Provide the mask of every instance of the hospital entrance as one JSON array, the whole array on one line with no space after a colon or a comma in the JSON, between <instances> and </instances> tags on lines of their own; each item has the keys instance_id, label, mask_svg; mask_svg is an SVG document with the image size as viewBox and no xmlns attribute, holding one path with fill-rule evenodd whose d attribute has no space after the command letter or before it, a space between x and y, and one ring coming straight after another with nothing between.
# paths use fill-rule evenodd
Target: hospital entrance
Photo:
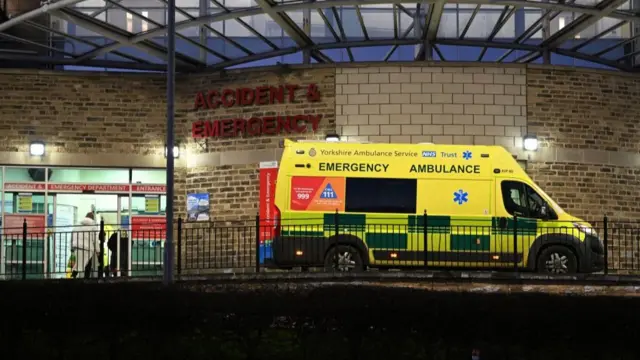
<instances>
[{"instance_id":1,"label":"hospital entrance","mask_svg":"<svg viewBox=\"0 0 640 360\"><path fill-rule=\"evenodd\" d=\"M96 224L105 223L104 264L116 276L161 275L162 269L165 234L166 187L164 183L165 170L110 169L77 169L0 167L1 204L0 231L0 276L6 279L17 278L25 275L29 278L69 278L71 272L68 265L72 252L71 244L74 231L82 231L80 224L89 212L94 211ZM111 251L107 246L110 240L116 251ZM26 239L23 228L25 221L27 225Z\"/></svg>"}]
</instances>

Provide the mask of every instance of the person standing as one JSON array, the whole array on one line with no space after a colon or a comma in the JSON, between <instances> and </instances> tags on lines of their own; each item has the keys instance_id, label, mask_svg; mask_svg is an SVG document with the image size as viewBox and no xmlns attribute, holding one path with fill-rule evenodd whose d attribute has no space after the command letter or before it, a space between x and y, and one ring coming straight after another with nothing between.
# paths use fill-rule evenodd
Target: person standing
<instances>
[{"instance_id":1,"label":"person standing","mask_svg":"<svg viewBox=\"0 0 640 360\"><path fill-rule=\"evenodd\" d=\"M95 216L94 212L89 212L76 228L72 235L72 250L75 254L76 259L75 264L78 276L86 278L91 277L91 273L96 273L98 268L100 250L99 233L100 229L95 220Z\"/></svg>"}]
</instances>

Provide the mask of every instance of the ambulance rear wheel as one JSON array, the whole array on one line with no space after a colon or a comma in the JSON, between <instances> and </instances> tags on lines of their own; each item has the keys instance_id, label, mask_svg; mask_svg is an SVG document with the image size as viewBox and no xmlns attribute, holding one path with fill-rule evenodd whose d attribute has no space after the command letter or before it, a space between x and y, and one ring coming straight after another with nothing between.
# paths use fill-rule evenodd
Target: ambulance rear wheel
<instances>
[{"instance_id":1,"label":"ambulance rear wheel","mask_svg":"<svg viewBox=\"0 0 640 360\"><path fill-rule=\"evenodd\" d=\"M364 266L362 258L358 250L351 246L343 245L339 245L331 248L327 253L324 262L325 270L329 271L346 272L359 272L364 270Z\"/></svg>"},{"instance_id":2,"label":"ambulance rear wheel","mask_svg":"<svg viewBox=\"0 0 640 360\"><path fill-rule=\"evenodd\" d=\"M537 265L537 269L539 273L552 274L573 274L577 273L578 267L577 257L575 255L569 248L559 245L554 245L546 248L539 254Z\"/></svg>"}]
</instances>

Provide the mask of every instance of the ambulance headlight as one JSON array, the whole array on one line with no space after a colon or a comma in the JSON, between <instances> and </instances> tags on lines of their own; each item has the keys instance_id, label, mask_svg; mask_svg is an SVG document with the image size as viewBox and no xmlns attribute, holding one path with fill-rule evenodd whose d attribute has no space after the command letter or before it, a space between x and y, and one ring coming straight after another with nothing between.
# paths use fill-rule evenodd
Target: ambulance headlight
<instances>
[{"instance_id":1,"label":"ambulance headlight","mask_svg":"<svg viewBox=\"0 0 640 360\"><path fill-rule=\"evenodd\" d=\"M597 236L597 235L596 231L592 228L588 226L581 224L577 223L573 223L574 227L576 228L582 232L588 235Z\"/></svg>"}]
</instances>

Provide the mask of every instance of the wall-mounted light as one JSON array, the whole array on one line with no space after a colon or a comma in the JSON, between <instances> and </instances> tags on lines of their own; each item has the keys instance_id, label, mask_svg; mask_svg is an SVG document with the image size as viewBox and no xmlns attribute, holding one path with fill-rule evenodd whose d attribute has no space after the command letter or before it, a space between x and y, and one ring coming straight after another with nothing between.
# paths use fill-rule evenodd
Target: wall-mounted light
<instances>
[{"instance_id":1,"label":"wall-mounted light","mask_svg":"<svg viewBox=\"0 0 640 360\"><path fill-rule=\"evenodd\" d=\"M45 146L44 142L41 142L37 141L39 142L34 142L30 143L29 150L30 155L33 156L44 156L45 152Z\"/></svg>"},{"instance_id":2,"label":"wall-mounted light","mask_svg":"<svg viewBox=\"0 0 640 360\"><path fill-rule=\"evenodd\" d=\"M174 145L173 148L173 155L174 159L175 159L179 158L180 154L180 149L178 145ZM168 156L168 148L169 147L165 146L164 154L165 158Z\"/></svg>"},{"instance_id":3,"label":"wall-mounted light","mask_svg":"<svg viewBox=\"0 0 640 360\"><path fill-rule=\"evenodd\" d=\"M326 135L325 140L325 141L330 142L338 142L340 141L340 137L338 134L334 133L330 133Z\"/></svg>"},{"instance_id":4,"label":"wall-mounted light","mask_svg":"<svg viewBox=\"0 0 640 360\"><path fill-rule=\"evenodd\" d=\"M534 135L526 135L523 140L523 146L525 150L530 151L536 151L538 148L538 140L536 136Z\"/></svg>"}]
</instances>

